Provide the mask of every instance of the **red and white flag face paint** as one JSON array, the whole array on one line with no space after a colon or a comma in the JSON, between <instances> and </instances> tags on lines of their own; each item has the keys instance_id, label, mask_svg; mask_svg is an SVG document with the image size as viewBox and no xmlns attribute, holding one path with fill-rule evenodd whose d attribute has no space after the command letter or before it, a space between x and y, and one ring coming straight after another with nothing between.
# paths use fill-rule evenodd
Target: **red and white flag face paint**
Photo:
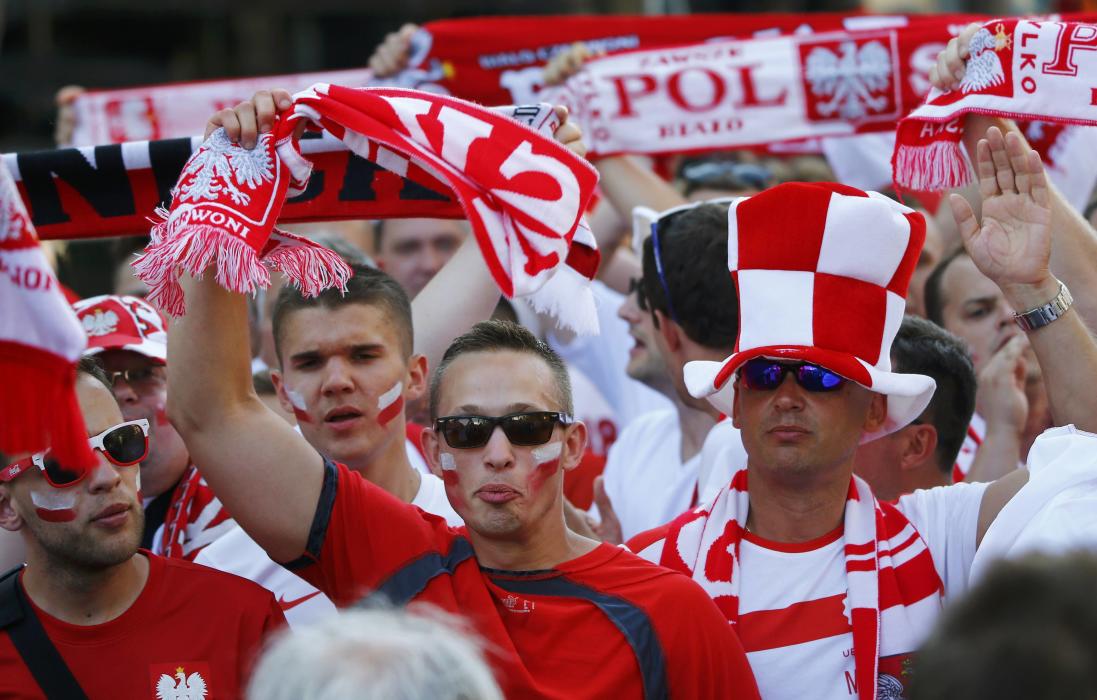
<instances>
[{"instance_id":1,"label":"red and white flag face paint","mask_svg":"<svg viewBox=\"0 0 1097 700\"><path fill-rule=\"evenodd\" d=\"M562 453L563 445L561 442L551 442L544 445L536 447L531 450L531 455L536 463L539 467L553 461L558 461Z\"/></svg>"},{"instance_id":2,"label":"red and white flag face paint","mask_svg":"<svg viewBox=\"0 0 1097 700\"><path fill-rule=\"evenodd\" d=\"M378 410L377 421L383 428L403 411L404 405L402 382L398 381L394 386L379 397L378 402Z\"/></svg>"},{"instance_id":3,"label":"red and white flag face paint","mask_svg":"<svg viewBox=\"0 0 1097 700\"><path fill-rule=\"evenodd\" d=\"M563 448L563 442L551 442L532 449L530 454L536 465L529 478L529 495L532 496L539 491L549 479L559 471L560 459Z\"/></svg>"},{"instance_id":4,"label":"red and white flag face paint","mask_svg":"<svg viewBox=\"0 0 1097 700\"><path fill-rule=\"evenodd\" d=\"M312 420L306 409L306 405L303 395L292 389L286 388L286 394L291 404L295 418L300 423L311 423Z\"/></svg>"},{"instance_id":5,"label":"red and white flag face paint","mask_svg":"<svg viewBox=\"0 0 1097 700\"><path fill-rule=\"evenodd\" d=\"M447 452L440 452L440 466L443 471L456 471L456 464L454 456Z\"/></svg>"},{"instance_id":6,"label":"red and white flag face paint","mask_svg":"<svg viewBox=\"0 0 1097 700\"><path fill-rule=\"evenodd\" d=\"M47 522L70 522L76 518L75 508L76 502L76 493L72 488L60 489L52 487L47 484L42 484L41 488L30 491L32 502L39 518Z\"/></svg>"}]
</instances>

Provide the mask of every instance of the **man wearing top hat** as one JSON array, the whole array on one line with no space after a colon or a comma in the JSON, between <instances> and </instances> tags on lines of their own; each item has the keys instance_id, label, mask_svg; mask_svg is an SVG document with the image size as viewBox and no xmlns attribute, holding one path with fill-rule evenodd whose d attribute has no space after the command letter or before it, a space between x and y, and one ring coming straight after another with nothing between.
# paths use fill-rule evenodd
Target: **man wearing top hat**
<instances>
[{"instance_id":1,"label":"man wearing top hat","mask_svg":"<svg viewBox=\"0 0 1097 700\"><path fill-rule=\"evenodd\" d=\"M739 292L741 326L734 353L724 361L687 363L684 379L694 395L705 396L735 421L748 455L747 469L737 471L715 499L632 541L642 556L688 574L705 588L739 633L763 698L899 698L908 685L909 660L938 616L944 598L963 591L978 543L999 512L1029 478L1023 469L991 484L960 484L909 494L893 504L878 502L866 483L852 474L857 446L903 427L922 413L935 388L929 377L891 372L890 346L903 318L905 294L923 241L925 224L921 215L882 196L840 185L791 183L733 202L729 209L728 266ZM977 156L983 202L981 223L961 196L950 199L968 253L983 273L999 285L1028 333L1047 380L1056 424L1097 430L1097 399L1084 389L1097 374L1097 346L1070 304L1069 292L1049 273L1050 236L1047 183L1038 156L1013 135L989 133ZM1095 450L1095 438L1062 428L1076 450Z\"/></svg>"}]
</instances>

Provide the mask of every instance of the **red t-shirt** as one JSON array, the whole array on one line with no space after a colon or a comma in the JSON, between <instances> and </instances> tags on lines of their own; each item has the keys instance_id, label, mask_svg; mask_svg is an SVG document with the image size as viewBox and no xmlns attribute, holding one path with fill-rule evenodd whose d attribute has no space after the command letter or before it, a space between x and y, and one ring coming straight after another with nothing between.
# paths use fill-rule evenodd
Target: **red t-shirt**
<instances>
[{"instance_id":1,"label":"red t-shirt","mask_svg":"<svg viewBox=\"0 0 1097 700\"><path fill-rule=\"evenodd\" d=\"M450 529L443 520L402 502L342 465L328 464L305 556L287 565L342 606L357 601L366 593L399 605L418 600L467 617L485 642L496 678L508 698L758 698L756 686L739 641L711 599L687 577L647 563L622 548L602 544L589 553L545 571L508 572L479 567L464 528Z\"/></svg>"},{"instance_id":2,"label":"red t-shirt","mask_svg":"<svg viewBox=\"0 0 1097 700\"><path fill-rule=\"evenodd\" d=\"M46 633L89 698L158 699L158 689L173 689L163 697L174 698L179 691L205 689L208 695L193 694L206 700L241 698L252 662L266 635L286 622L271 593L246 579L178 560L164 558L141 550L150 562L146 585L132 606L116 619L99 625L77 626L57 619L32 605ZM5 631L0 633L0 698L36 699L45 698Z\"/></svg>"}]
</instances>

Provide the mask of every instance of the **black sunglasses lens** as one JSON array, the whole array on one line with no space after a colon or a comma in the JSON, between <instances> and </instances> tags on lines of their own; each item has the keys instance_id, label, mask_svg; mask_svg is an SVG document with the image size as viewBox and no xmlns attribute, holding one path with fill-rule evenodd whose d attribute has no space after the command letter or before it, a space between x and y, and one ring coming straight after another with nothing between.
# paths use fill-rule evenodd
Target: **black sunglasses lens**
<instances>
[{"instance_id":1,"label":"black sunglasses lens","mask_svg":"<svg viewBox=\"0 0 1097 700\"><path fill-rule=\"evenodd\" d=\"M492 423L480 417L461 417L446 419L442 429L447 444L455 448L469 448L481 446L487 443L494 427Z\"/></svg>"},{"instance_id":2,"label":"black sunglasses lens","mask_svg":"<svg viewBox=\"0 0 1097 700\"><path fill-rule=\"evenodd\" d=\"M810 391L817 392L833 391L841 387L845 380L841 376L822 367L805 363L797 369L797 379L801 386Z\"/></svg>"},{"instance_id":3,"label":"black sunglasses lens","mask_svg":"<svg viewBox=\"0 0 1097 700\"><path fill-rule=\"evenodd\" d=\"M557 421L556 413L527 413L508 417L502 424L508 440L514 445L528 446L545 444L551 437Z\"/></svg>"},{"instance_id":4,"label":"black sunglasses lens","mask_svg":"<svg viewBox=\"0 0 1097 700\"><path fill-rule=\"evenodd\" d=\"M47 455L43 460L44 473L48 481L55 486L66 486L75 482L83 475L83 472L65 467L55 459Z\"/></svg>"},{"instance_id":5,"label":"black sunglasses lens","mask_svg":"<svg viewBox=\"0 0 1097 700\"><path fill-rule=\"evenodd\" d=\"M755 390L772 390L777 388L783 380L785 372L785 367L779 363L761 359L754 359L745 363L742 368L741 375L748 388Z\"/></svg>"},{"instance_id":6,"label":"black sunglasses lens","mask_svg":"<svg viewBox=\"0 0 1097 700\"><path fill-rule=\"evenodd\" d=\"M103 442L105 451L113 462L120 465L129 465L138 462L145 456L147 441L142 429L139 425L130 425L117 428L104 436Z\"/></svg>"}]
</instances>

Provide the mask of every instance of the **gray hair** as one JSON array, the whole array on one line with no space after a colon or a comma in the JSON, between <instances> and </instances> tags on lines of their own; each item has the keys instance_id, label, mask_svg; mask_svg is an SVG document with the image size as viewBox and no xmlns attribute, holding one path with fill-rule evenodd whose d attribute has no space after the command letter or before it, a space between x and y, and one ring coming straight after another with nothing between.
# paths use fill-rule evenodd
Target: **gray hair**
<instances>
[{"instance_id":1,"label":"gray hair","mask_svg":"<svg viewBox=\"0 0 1097 700\"><path fill-rule=\"evenodd\" d=\"M284 633L274 639L255 667L247 692L248 700L503 700L502 695L483 657L480 644L460 619L427 605L416 605L413 610L363 609L345 611L314 625Z\"/></svg>"}]
</instances>

